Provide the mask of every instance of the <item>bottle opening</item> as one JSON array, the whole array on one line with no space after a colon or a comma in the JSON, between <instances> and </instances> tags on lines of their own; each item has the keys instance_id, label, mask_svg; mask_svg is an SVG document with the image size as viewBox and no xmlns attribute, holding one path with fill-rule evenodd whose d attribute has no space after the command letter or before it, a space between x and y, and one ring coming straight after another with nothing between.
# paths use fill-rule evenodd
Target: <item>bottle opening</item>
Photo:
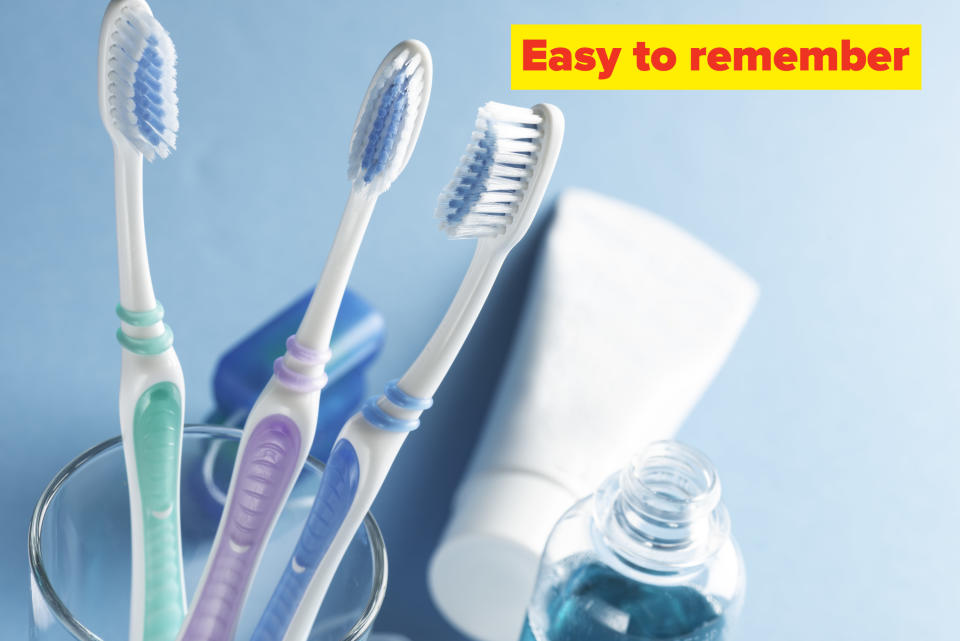
<instances>
[{"instance_id":1,"label":"bottle opening","mask_svg":"<svg viewBox=\"0 0 960 641\"><path fill-rule=\"evenodd\" d=\"M712 511L720 503L721 485L714 466L707 457L695 449L674 441L660 441L651 444L636 456L632 462L622 471L620 481L623 497L634 509L654 518L675 522L684 522L696 519Z\"/></svg>"},{"instance_id":2,"label":"bottle opening","mask_svg":"<svg viewBox=\"0 0 960 641\"><path fill-rule=\"evenodd\" d=\"M716 551L718 546L727 536L729 529L726 512L721 502L721 486L716 470L708 458L696 449L674 441L653 442L639 453L621 473L612 477L596 496L596 525L608 546L616 555L629 564L660 572L678 571L700 563Z\"/></svg>"}]
</instances>

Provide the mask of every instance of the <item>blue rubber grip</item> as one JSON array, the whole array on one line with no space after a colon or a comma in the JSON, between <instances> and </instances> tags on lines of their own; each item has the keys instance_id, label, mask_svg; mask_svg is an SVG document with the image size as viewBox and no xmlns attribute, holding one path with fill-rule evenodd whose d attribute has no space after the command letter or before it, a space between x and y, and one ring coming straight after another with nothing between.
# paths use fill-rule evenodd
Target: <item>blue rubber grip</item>
<instances>
[{"instance_id":1,"label":"blue rubber grip","mask_svg":"<svg viewBox=\"0 0 960 641\"><path fill-rule=\"evenodd\" d=\"M250 641L281 641L317 567L323 558L340 528L354 500L359 482L359 462L356 452L348 440L339 440L333 447L321 480L321 485L293 554L252 636Z\"/></svg>"}]
</instances>

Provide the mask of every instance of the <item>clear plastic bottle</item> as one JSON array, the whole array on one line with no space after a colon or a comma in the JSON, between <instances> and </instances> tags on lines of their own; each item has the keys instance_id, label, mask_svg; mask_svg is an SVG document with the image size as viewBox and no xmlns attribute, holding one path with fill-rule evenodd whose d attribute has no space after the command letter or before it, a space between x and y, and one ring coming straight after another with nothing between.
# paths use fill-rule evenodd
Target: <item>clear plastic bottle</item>
<instances>
[{"instance_id":1,"label":"clear plastic bottle","mask_svg":"<svg viewBox=\"0 0 960 641\"><path fill-rule=\"evenodd\" d=\"M627 467L607 480L596 493L578 502L558 521L546 545L521 641L719 641L729 639L729 631L741 608L746 579L741 554L730 533L728 514L721 501L721 485L712 463L700 451L673 441L658 441L641 451Z\"/></svg>"}]
</instances>

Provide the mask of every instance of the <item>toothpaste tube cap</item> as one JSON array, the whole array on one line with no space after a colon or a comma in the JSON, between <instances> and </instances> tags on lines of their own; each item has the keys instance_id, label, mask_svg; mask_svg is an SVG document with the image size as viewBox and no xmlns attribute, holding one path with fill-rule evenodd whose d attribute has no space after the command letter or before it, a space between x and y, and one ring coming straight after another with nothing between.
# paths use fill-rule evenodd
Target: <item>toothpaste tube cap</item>
<instances>
[{"instance_id":1,"label":"toothpaste tube cap","mask_svg":"<svg viewBox=\"0 0 960 641\"><path fill-rule=\"evenodd\" d=\"M454 501L453 514L430 563L428 581L433 601L447 620L464 634L480 641L515 641L519 638L527 604L533 591L542 550L555 523L579 497L563 486L543 476L516 471L503 470L478 474L461 486Z\"/></svg>"}]
</instances>

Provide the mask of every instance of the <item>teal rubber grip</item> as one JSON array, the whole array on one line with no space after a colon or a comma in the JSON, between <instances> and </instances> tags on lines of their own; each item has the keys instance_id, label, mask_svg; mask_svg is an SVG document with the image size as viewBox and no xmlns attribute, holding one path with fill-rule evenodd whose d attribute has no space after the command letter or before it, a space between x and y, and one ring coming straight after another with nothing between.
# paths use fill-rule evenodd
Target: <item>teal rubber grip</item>
<instances>
[{"instance_id":1,"label":"teal rubber grip","mask_svg":"<svg viewBox=\"0 0 960 641\"><path fill-rule=\"evenodd\" d=\"M118 341L122 347L135 354L149 356L161 354L167 350L173 343L173 333L171 329L168 325L164 324L164 331L160 336L145 338L137 338L130 336L123 332L122 328L117 330L116 336Z\"/></svg>"},{"instance_id":2,"label":"teal rubber grip","mask_svg":"<svg viewBox=\"0 0 960 641\"><path fill-rule=\"evenodd\" d=\"M141 500L144 543L144 591L145 597L143 641L174 641L186 613L186 600L183 577L178 481L182 442L183 406L179 389L171 382L160 382L147 389L136 404L133 422L133 440Z\"/></svg>"},{"instance_id":3,"label":"teal rubber grip","mask_svg":"<svg viewBox=\"0 0 960 641\"><path fill-rule=\"evenodd\" d=\"M121 321L130 325L140 327L149 326L161 321L164 316L164 308L158 301L152 310L144 311L134 311L128 310L118 303L115 309L117 315Z\"/></svg>"},{"instance_id":4,"label":"teal rubber grip","mask_svg":"<svg viewBox=\"0 0 960 641\"><path fill-rule=\"evenodd\" d=\"M141 355L158 355L170 348L173 342L173 332L167 324L163 322L163 332L159 336L143 338L134 337L125 333L122 327L117 330L116 336L122 347L133 353ZM123 323L137 327L150 326L162 321L164 314L164 307L158 301L152 310L142 311L131 311L118 304L115 310L117 315Z\"/></svg>"}]
</instances>

